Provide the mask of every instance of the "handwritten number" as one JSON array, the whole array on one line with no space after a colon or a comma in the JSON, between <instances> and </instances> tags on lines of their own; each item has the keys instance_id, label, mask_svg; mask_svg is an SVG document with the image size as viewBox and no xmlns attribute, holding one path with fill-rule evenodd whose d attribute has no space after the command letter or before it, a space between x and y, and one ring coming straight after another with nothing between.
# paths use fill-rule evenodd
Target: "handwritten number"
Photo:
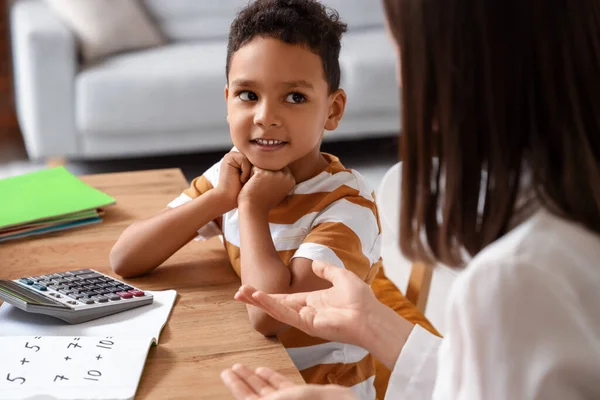
<instances>
[{"instance_id":1,"label":"handwritten number","mask_svg":"<svg viewBox=\"0 0 600 400\"><path fill-rule=\"evenodd\" d=\"M40 347L35 345L31 346L29 346L29 342L26 342L25 347L29 349L35 349L35 352L38 352L40 349Z\"/></svg>"},{"instance_id":2,"label":"handwritten number","mask_svg":"<svg viewBox=\"0 0 600 400\"><path fill-rule=\"evenodd\" d=\"M88 373L88 375L95 377L99 377L102 375L100 371L96 370L89 370ZM92 378L90 378L86 377L85 380L89 380L98 381L98 379Z\"/></svg>"},{"instance_id":3,"label":"handwritten number","mask_svg":"<svg viewBox=\"0 0 600 400\"><path fill-rule=\"evenodd\" d=\"M109 340L100 340L99 343L101 344L97 344L97 347L102 348L108 349L112 349L112 347L110 347L114 345L114 342Z\"/></svg>"},{"instance_id":4,"label":"handwritten number","mask_svg":"<svg viewBox=\"0 0 600 400\"><path fill-rule=\"evenodd\" d=\"M14 382L18 380L21 380L20 384L22 385L23 384L26 382L26 379L22 377L18 377L12 378L10 377L10 373L8 373L6 379L9 381Z\"/></svg>"}]
</instances>

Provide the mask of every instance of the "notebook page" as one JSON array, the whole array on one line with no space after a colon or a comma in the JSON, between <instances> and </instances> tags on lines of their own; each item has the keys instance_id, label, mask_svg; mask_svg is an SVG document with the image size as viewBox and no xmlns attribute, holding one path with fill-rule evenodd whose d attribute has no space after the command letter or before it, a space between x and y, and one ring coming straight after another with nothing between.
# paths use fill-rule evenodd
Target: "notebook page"
<instances>
[{"instance_id":1,"label":"notebook page","mask_svg":"<svg viewBox=\"0 0 600 400\"><path fill-rule=\"evenodd\" d=\"M150 338L157 343L162 329L165 325L172 309L177 295L176 290L167 290L165 291L147 291L154 296L152 304L143 306L79 324L72 325L59 319L50 316L25 312L5 302L0 307L0 336L114 336Z\"/></svg>"},{"instance_id":2,"label":"notebook page","mask_svg":"<svg viewBox=\"0 0 600 400\"><path fill-rule=\"evenodd\" d=\"M63 336L22 336L0 337L0 348L2 352L0 359L0 399L63 399L67 400L78 399L133 399L138 386L152 338L130 338L110 335L95 337Z\"/></svg>"}]
</instances>

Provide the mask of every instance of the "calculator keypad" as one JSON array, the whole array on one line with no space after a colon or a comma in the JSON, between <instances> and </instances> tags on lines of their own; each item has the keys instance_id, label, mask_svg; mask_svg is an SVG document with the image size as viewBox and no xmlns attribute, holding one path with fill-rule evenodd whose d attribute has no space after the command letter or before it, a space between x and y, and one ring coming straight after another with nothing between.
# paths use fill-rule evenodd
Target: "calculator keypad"
<instances>
[{"instance_id":1,"label":"calculator keypad","mask_svg":"<svg viewBox=\"0 0 600 400\"><path fill-rule=\"evenodd\" d=\"M147 296L145 292L90 269L83 269L81 270L71 271L31 277L20 278L18 281L46 294L55 298L59 298L68 297L67 303L72 305L81 304L91 305L96 303L103 304L140 297ZM54 290L49 292L48 289Z\"/></svg>"}]
</instances>

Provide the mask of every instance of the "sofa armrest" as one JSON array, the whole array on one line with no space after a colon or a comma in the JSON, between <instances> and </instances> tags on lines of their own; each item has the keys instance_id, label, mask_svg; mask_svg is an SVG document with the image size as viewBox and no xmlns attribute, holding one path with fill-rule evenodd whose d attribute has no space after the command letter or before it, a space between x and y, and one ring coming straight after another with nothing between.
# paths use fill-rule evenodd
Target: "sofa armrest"
<instances>
[{"instance_id":1,"label":"sofa armrest","mask_svg":"<svg viewBox=\"0 0 600 400\"><path fill-rule=\"evenodd\" d=\"M15 82L17 114L27 150L30 158L37 158L74 155L78 152L75 122L74 81L78 67L77 56L77 44L73 34L50 9L43 0L19 0L11 7L11 29Z\"/></svg>"}]
</instances>

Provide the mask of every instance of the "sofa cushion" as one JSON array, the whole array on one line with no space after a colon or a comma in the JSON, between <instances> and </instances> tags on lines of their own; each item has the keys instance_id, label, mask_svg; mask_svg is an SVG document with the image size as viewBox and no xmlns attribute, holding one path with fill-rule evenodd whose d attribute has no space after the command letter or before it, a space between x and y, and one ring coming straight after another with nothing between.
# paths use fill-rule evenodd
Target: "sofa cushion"
<instances>
[{"instance_id":1,"label":"sofa cushion","mask_svg":"<svg viewBox=\"0 0 600 400\"><path fill-rule=\"evenodd\" d=\"M225 46L223 42L211 43L178 43L158 48L115 56L81 71L76 78L75 89L77 126L82 134L108 135L137 134L141 135L162 132L192 131L198 127L225 126L226 111L224 98L225 74Z\"/></svg>"},{"instance_id":2,"label":"sofa cushion","mask_svg":"<svg viewBox=\"0 0 600 400\"><path fill-rule=\"evenodd\" d=\"M84 61L90 62L114 53L118 52L151 47L165 44L165 39L152 22L136 0L111 1L107 0L46 0L57 14L75 33L81 46L81 50Z\"/></svg>"},{"instance_id":3,"label":"sofa cushion","mask_svg":"<svg viewBox=\"0 0 600 400\"><path fill-rule=\"evenodd\" d=\"M155 21L159 24L161 31L172 40L207 40L227 38L230 25L239 10L247 4L249 0L229 0L209 1L187 0L143 0L146 8ZM381 27L384 23L384 16L381 1L365 0L323 0L322 2L338 11L343 21L347 23L350 31L368 28L376 26Z\"/></svg>"}]
</instances>

